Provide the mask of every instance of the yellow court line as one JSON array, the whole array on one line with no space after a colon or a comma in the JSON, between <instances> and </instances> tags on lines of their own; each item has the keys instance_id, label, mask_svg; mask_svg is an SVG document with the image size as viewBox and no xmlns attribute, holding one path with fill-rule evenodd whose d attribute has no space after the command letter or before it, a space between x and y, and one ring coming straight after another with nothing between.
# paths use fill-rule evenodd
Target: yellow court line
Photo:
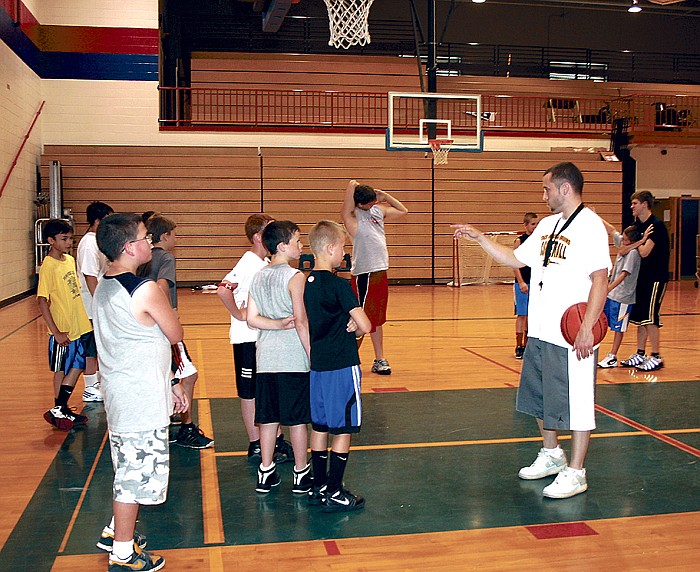
<instances>
[{"instance_id":1,"label":"yellow court line","mask_svg":"<svg viewBox=\"0 0 700 572\"><path fill-rule=\"evenodd\" d=\"M193 363L198 369L198 376L196 386L197 397L200 399L208 398L205 367L205 362L203 358L203 348L201 339L197 339L195 346L196 347L197 361ZM205 434L208 434L205 430Z\"/></svg>"},{"instance_id":2,"label":"yellow court line","mask_svg":"<svg viewBox=\"0 0 700 572\"><path fill-rule=\"evenodd\" d=\"M204 544L210 544L222 543L225 541L217 465L216 464L216 454L214 449L208 448L200 451L200 465L202 485L202 504L204 535ZM198 402L198 416L199 426L205 434L214 438L211 415L210 400L201 398Z\"/></svg>"},{"instance_id":3,"label":"yellow court line","mask_svg":"<svg viewBox=\"0 0 700 572\"><path fill-rule=\"evenodd\" d=\"M58 551L59 553L63 553L76 521L79 513L81 509L90 484L92 480L103 451L108 437L108 431L105 431L103 438L94 460L80 496L67 527Z\"/></svg>"},{"instance_id":4,"label":"yellow court line","mask_svg":"<svg viewBox=\"0 0 700 572\"><path fill-rule=\"evenodd\" d=\"M520 443L535 442L541 441L541 437L533 437L511 438L435 442L399 443L394 444L376 445L364 445L352 446L352 450L361 451L402 449L463 446ZM625 432L595 433L591 434L591 438L631 437L634 436L648 436L648 432L638 431L623 431ZM694 428L692 429L683 429L660 431L658 432L663 434L686 433L696 433L700 432L700 428ZM235 457L247 455L247 451L234 451L232 452L217 452L215 456L222 457ZM571 435L561 435L558 440L571 440Z\"/></svg>"}]
</instances>

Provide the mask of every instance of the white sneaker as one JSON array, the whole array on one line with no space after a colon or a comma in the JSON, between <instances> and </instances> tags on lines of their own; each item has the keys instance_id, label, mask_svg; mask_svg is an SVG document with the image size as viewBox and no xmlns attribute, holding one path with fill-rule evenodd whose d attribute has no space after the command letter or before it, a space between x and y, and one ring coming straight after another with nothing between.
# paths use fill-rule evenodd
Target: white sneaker
<instances>
[{"instance_id":1,"label":"white sneaker","mask_svg":"<svg viewBox=\"0 0 700 572\"><path fill-rule=\"evenodd\" d=\"M565 453L559 447L556 449L561 455L551 455L545 448L541 448L536 459L530 466L521 468L518 474L519 478L526 480L534 480L539 479L556 474L567 468L567 461Z\"/></svg>"},{"instance_id":2,"label":"white sneaker","mask_svg":"<svg viewBox=\"0 0 700 572\"><path fill-rule=\"evenodd\" d=\"M543 489L543 496L550 498L559 499L568 498L587 491L586 469L577 470L567 467L559 473L554 481L549 485Z\"/></svg>"},{"instance_id":3,"label":"white sneaker","mask_svg":"<svg viewBox=\"0 0 700 572\"><path fill-rule=\"evenodd\" d=\"M606 357L601 361L597 363L598 367L603 368L612 368L617 366L618 361L615 355L609 352Z\"/></svg>"},{"instance_id":4,"label":"white sneaker","mask_svg":"<svg viewBox=\"0 0 700 572\"><path fill-rule=\"evenodd\" d=\"M94 385L90 385L86 386L83 395L83 402L102 402L103 398L100 386L100 382L98 380Z\"/></svg>"}]
</instances>

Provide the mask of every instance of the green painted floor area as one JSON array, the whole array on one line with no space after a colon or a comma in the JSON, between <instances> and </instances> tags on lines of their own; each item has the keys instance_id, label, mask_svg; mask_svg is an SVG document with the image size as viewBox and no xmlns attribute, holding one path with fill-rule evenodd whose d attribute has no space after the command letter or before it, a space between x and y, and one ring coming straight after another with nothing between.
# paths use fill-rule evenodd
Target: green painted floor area
<instances>
[{"instance_id":1,"label":"green painted floor area","mask_svg":"<svg viewBox=\"0 0 700 572\"><path fill-rule=\"evenodd\" d=\"M636 429L599 412L597 434L626 432L630 435L593 438L587 462L589 492L567 500L544 499L540 492L553 478L536 481L519 481L516 471L533 460L540 445L535 442L504 442L463 445L462 441L511 440L538 436L535 421L514 411L515 390L505 389L370 394L363 396L365 425L354 443L369 449L352 451L345 478L346 486L367 499L365 510L348 514L325 514L291 493L291 463L281 465L282 485L267 497L254 492L256 467L249 464L245 456L217 456L221 504L226 544L244 544L414 533L524 525L700 510L700 458L649 435L633 435ZM106 431L101 405L92 405L90 427L70 434L0 555L0 570L19 569L7 563L32 562L32 571L50 570ZM155 550L203 546L204 542L199 451L171 447L171 482L167 504L142 509L139 529L149 536L149 546ZM656 431L697 429L700 421L700 381L657 384L599 385L596 399L599 405ZM65 547L65 554L92 553L102 527L111 517L111 464L108 445L102 452L75 525ZM218 453L244 451L247 445L238 399L219 399L210 401ZM671 434L690 447L700 448L700 432ZM407 448L373 449L391 444L416 444ZM427 443L445 443L436 447L420 446Z\"/></svg>"}]
</instances>

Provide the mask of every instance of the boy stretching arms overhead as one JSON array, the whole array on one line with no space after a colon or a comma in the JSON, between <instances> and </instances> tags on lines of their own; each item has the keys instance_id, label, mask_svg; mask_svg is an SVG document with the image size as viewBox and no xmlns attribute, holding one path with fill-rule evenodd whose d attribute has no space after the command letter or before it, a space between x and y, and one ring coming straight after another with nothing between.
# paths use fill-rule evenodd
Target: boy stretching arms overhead
<instances>
[{"instance_id":1,"label":"boy stretching arms overhead","mask_svg":"<svg viewBox=\"0 0 700 572\"><path fill-rule=\"evenodd\" d=\"M348 282L333 273L333 269L341 265L347 233L338 223L321 220L309 232L309 239L315 258L315 267L308 277L304 293L304 300L309 322L311 357L310 388L312 425L311 444L314 485L309 494L309 505L324 504L324 512L348 511L363 508L364 499L343 488L343 476L348 458L352 434L360 431L362 412L360 391L361 375L359 356L354 330L362 334L369 332L372 325ZM330 459L330 471L327 477L328 441L329 432L332 436Z\"/></svg>"},{"instance_id":2,"label":"boy stretching arms overhead","mask_svg":"<svg viewBox=\"0 0 700 572\"><path fill-rule=\"evenodd\" d=\"M189 406L187 396L179 384L172 386L170 381L171 345L182 340L183 330L176 312L155 282L135 275L137 268L151 259L150 237L139 216L132 214L114 214L103 219L97 231L97 242L100 249L113 264L98 285L93 300L93 315L112 459L115 475L113 489L113 520L103 531L98 547L111 549L108 572L135 570L160 570L165 564L164 558L141 550L147 544L142 536L134 533L140 505L157 505L166 501L169 472L169 450L168 435L169 417L173 410L183 413Z\"/></svg>"}]
</instances>

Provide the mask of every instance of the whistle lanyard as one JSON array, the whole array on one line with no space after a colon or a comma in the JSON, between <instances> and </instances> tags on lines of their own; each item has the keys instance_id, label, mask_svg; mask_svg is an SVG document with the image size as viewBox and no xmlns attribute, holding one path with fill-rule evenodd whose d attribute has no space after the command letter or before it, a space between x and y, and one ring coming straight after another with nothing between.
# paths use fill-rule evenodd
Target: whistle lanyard
<instances>
[{"instance_id":1,"label":"whistle lanyard","mask_svg":"<svg viewBox=\"0 0 700 572\"><path fill-rule=\"evenodd\" d=\"M585 205L581 203L566 221L559 232L557 234L557 228L560 221L558 220L548 240L545 250L543 263L543 267L547 267L550 261L555 242L570 225L576 217L583 209ZM543 283L541 280L539 286L542 290Z\"/></svg>"}]
</instances>

